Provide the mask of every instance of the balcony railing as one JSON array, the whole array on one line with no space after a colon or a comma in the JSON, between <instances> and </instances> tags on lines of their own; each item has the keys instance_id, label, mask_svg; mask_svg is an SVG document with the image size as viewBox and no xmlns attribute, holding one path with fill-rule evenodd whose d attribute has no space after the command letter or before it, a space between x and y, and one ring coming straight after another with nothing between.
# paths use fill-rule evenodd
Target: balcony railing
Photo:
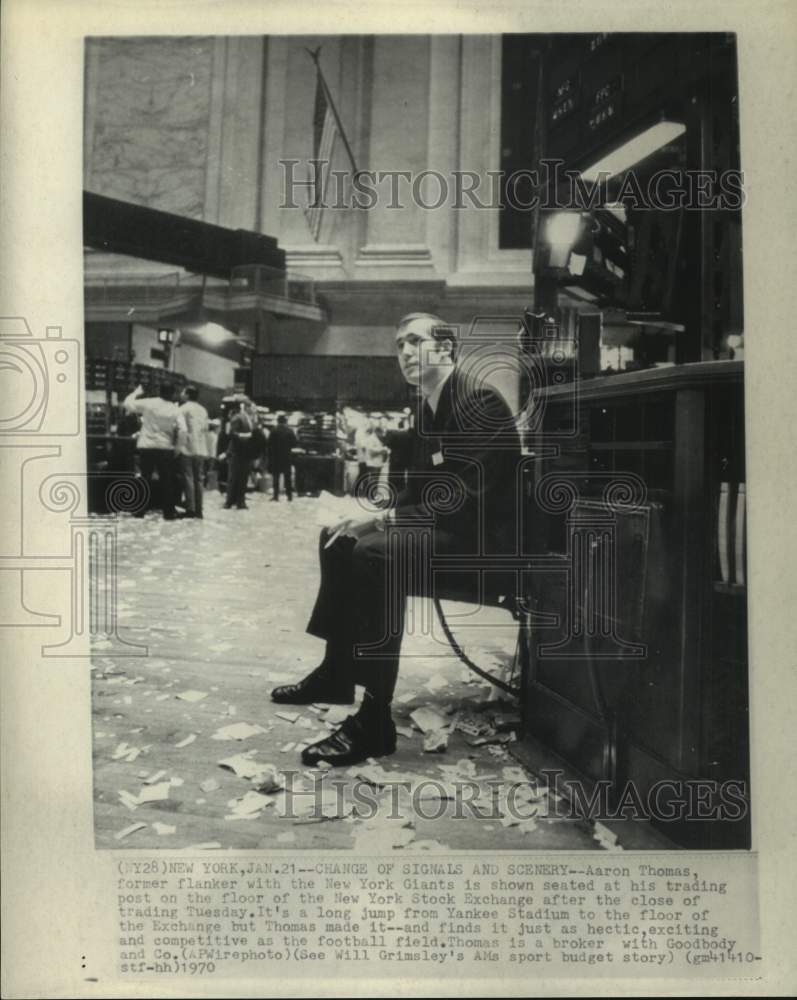
<instances>
[{"instance_id":1,"label":"balcony railing","mask_svg":"<svg viewBox=\"0 0 797 1000\"><path fill-rule=\"evenodd\" d=\"M93 305L132 305L137 304L156 305L169 300L179 293L193 290L196 286L196 278L181 282L179 271L159 275L117 274L110 276L87 276L84 292L86 302Z\"/></svg>"},{"instance_id":2,"label":"balcony railing","mask_svg":"<svg viewBox=\"0 0 797 1000\"><path fill-rule=\"evenodd\" d=\"M232 269L229 282L218 279L209 279L205 282L200 275L171 272L165 274L117 273L110 275L88 274L85 281L84 294L87 307L116 310L134 307L149 307L153 310L172 302L176 307L188 297L198 294L213 300L213 308L234 310L251 307L246 298L265 296L282 302L283 308L298 307L318 308L313 280L305 275L284 272L266 265L240 265ZM280 312L280 302L274 302L273 307Z\"/></svg>"},{"instance_id":3,"label":"balcony railing","mask_svg":"<svg viewBox=\"0 0 797 1000\"><path fill-rule=\"evenodd\" d=\"M309 305L316 305L314 281L309 277L291 272L286 273L265 265L243 265L233 269L231 273L230 286L232 294L261 294L273 296Z\"/></svg>"}]
</instances>

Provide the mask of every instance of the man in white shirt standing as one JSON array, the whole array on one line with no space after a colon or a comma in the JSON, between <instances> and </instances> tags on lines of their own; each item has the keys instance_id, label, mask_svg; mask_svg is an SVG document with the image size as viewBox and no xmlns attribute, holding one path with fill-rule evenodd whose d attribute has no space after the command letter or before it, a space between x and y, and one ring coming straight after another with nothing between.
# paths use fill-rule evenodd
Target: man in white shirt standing
<instances>
[{"instance_id":1,"label":"man in white shirt standing","mask_svg":"<svg viewBox=\"0 0 797 1000\"><path fill-rule=\"evenodd\" d=\"M182 395L182 402L178 410L178 435L177 439L179 468L183 481L186 505L186 517L203 519L203 478L205 462L208 455L208 412L198 401L198 388L191 384L184 388Z\"/></svg>"},{"instance_id":2,"label":"man in white shirt standing","mask_svg":"<svg viewBox=\"0 0 797 1000\"><path fill-rule=\"evenodd\" d=\"M142 424L137 441L137 447L142 475L150 488L150 497L155 471L158 476L161 492L161 501L164 519L171 520L176 519L174 491L174 470L177 439L178 408L174 400L174 385L169 383L162 383L159 397L142 398L145 391L140 384L122 402L126 411L140 415Z\"/></svg>"}]
</instances>

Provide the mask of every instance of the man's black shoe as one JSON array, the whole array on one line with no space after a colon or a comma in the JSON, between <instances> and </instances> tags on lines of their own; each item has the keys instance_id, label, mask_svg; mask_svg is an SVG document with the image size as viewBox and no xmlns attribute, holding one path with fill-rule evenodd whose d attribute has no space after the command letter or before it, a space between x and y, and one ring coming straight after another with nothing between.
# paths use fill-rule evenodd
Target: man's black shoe
<instances>
[{"instance_id":1,"label":"man's black shoe","mask_svg":"<svg viewBox=\"0 0 797 1000\"><path fill-rule=\"evenodd\" d=\"M313 767L322 762L335 766L346 766L360 762L370 757L380 757L394 753L396 748L396 728L389 715L381 726L366 726L356 717L350 715L338 729L325 739L304 749L301 755L302 764Z\"/></svg>"},{"instance_id":2,"label":"man's black shoe","mask_svg":"<svg viewBox=\"0 0 797 1000\"><path fill-rule=\"evenodd\" d=\"M349 681L342 681L333 674L331 669L320 666L298 683L276 687L271 693L272 701L282 704L312 704L318 702L328 704L351 704L354 700L354 684Z\"/></svg>"}]
</instances>

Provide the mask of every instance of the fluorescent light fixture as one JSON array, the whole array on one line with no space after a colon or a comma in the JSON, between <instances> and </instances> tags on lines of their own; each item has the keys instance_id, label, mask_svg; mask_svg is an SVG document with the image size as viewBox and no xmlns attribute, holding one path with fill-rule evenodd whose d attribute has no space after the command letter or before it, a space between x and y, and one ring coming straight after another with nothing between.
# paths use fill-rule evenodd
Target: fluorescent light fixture
<instances>
[{"instance_id":1,"label":"fluorescent light fixture","mask_svg":"<svg viewBox=\"0 0 797 1000\"><path fill-rule=\"evenodd\" d=\"M616 150L581 172L582 179L588 182L597 182L601 176L612 177L630 168L686 132L686 126L681 123L669 121L661 121L629 140Z\"/></svg>"}]
</instances>

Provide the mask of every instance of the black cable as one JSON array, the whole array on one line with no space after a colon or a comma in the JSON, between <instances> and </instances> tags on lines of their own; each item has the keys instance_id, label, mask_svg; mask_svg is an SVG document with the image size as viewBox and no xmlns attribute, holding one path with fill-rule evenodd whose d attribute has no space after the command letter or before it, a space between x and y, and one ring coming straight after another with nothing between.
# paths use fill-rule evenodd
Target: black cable
<instances>
[{"instance_id":1,"label":"black cable","mask_svg":"<svg viewBox=\"0 0 797 1000\"><path fill-rule=\"evenodd\" d=\"M439 598L433 597L434 606L445 635L452 649L460 660L472 671L481 677L514 697L519 697L519 689L502 680L498 679L482 668L476 665L467 655L457 641L450 629L443 612Z\"/></svg>"}]
</instances>

